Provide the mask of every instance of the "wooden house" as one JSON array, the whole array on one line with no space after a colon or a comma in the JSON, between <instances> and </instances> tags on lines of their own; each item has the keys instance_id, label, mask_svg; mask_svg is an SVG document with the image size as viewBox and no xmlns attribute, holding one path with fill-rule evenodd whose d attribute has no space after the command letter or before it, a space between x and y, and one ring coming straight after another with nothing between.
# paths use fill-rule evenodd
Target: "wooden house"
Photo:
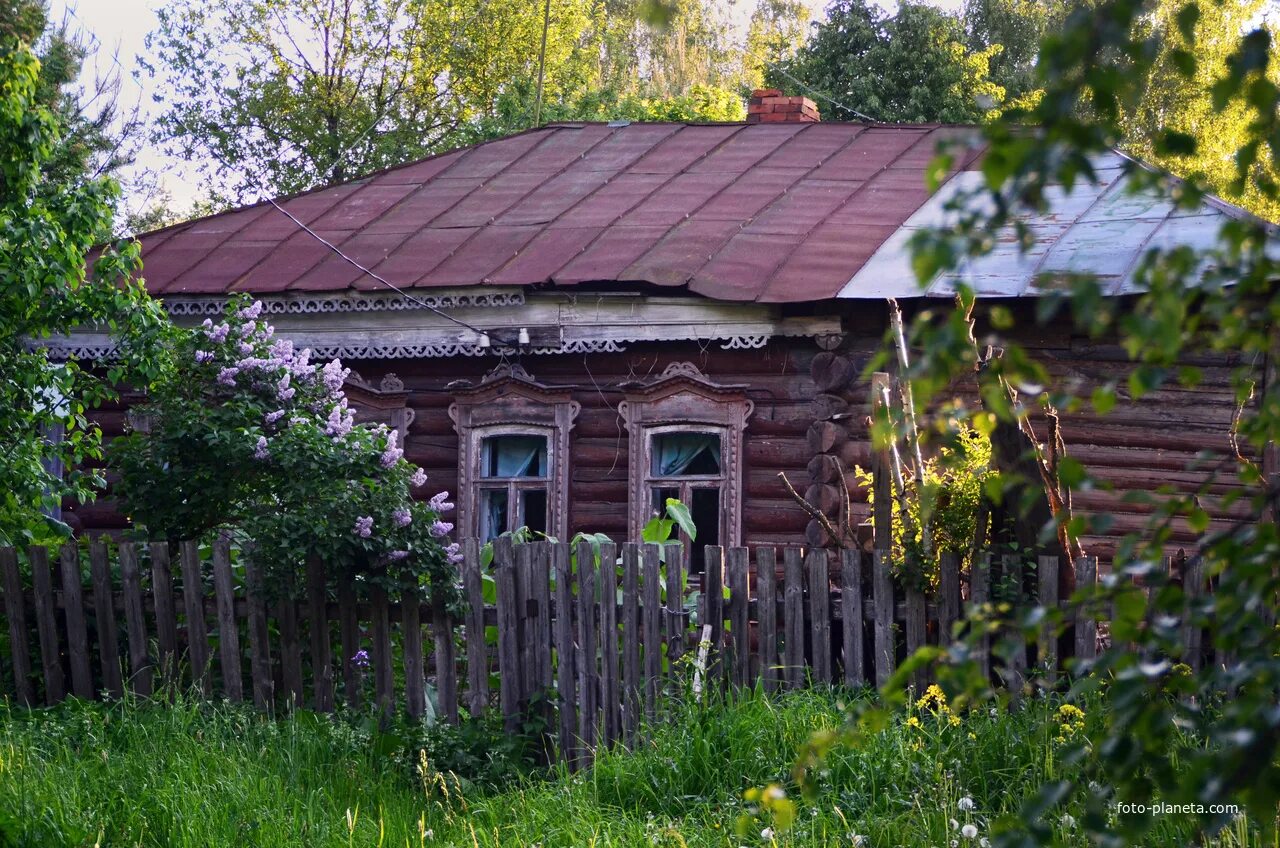
<instances>
[{"instance_id":1,"label":"wooden house","mask_svg":"<svg viewBox=\"0 0 1280 848\"><path fill-rule=\"evenodd\" d=\"M950 303L951 279L921 291L909 270L905 244L913 230L945 220L948 193L977 179L978 148L966 148L940 193L928 191L924 174L940 142L977 136L970 127L821 123L812 102L766 90L753 97L749 121L739 124L555 124L381 171L350 182L190 221L141 236L147 285L179 322L218 315L230 293L252 292L280 333L323 358L339 357L360 375L352 396L364 414L403 429L407 457L427 469L436 489L457 491L460 535L484 537L525 524L565 539L578 530L631 540L664 497L677 496L692 507L701 544L820 542L820 534L785 490L780 472L819 503L841 495L839 475L823 457L838 456L845 470L869 460L863 368L885 336L888 296L910 311ZM1051 213L1031 222L1038 242L1024 254L1010 240L966 270L982 298L1030 316L1045 274L1091 270L1109 281L1114 297L1130 294L1132 269L1146 245L1202 242L1226 216L1244 214L1215 200L1191 215L1149 196L1128 193L1120 154L1098 162L1102 185L1055 196ZM1063 416L1069 451L1116 485L1115 492L1077 493L1076 508L1112 513L1114 534L1137 528L1151 507L1123 502L1125 491L1192 487L1205 478L1201 450L1226 458L1235 400L1228 378L1231 357L1196 356L1205 378L1196 388L1167 388L1102 418L1083 412ZM1115 379L1124 394L1127 358L1117 345L1073 335L1067 327L1028 325L1023 332L1059 377L1089 384ZM76 509L72 520L88 530L123 527L109 500ZM83 334L52 342L68 353L103 354L105 339ZM1113 542L1103 536L1086 542L1104 558ZM865 494L848 481L856 509L865 510ZM1216 491L1227 491L1236 479L1229 469ZM123 426L122 415L107 412L108 428ZM1211 505L1216 523L1233 511ZM1175 541L1190 543L1195 536L1182 527Z\"/></svg>"}]
</instances>

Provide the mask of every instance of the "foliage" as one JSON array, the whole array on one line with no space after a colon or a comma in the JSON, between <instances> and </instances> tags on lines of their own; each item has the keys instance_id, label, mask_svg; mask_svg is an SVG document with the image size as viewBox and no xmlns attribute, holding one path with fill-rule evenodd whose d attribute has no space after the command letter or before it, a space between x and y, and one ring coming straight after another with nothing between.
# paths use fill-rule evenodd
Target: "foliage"
<instances>
[{"instance_id":1,"label":"foliage","mask_svg":"<svg viewBox=\"0 0 1280 848\"><path fill-rule=\"evenodd\" d=\"M310 351L273 337L273 328L259 317L263 306L242 296L230 301L223 322L175 332L170 355L159 375L149 384L147 402L136 408L138 427L112 444L111 460L121 477L115 493L131 519L153 538L194 539L217 527L234 527L253 541L253 559L284 577L297 571L307 557L317 557L333 568L378 579L393 591L425 581L435 597L445 602L455 597L453 562L459 558L456 544L444 549L442 540L453 527L439 517L451 507L444 492L424 502L412 496L426 481L425 473L404 459L397 432L382 426L356 426L342 387L348 372L337 359L322 367L310 363Z\"/></svg>"},{"instance_id":2,"label":"foliage","mask_svg":"<svg viewBox=\"0 0 1280 848\"><path fill-rule=\"evenodd\" d=\"M839 0L828 7L828 18L817 26L807 44L792 59L765 73L770 85L788 89L793 76L838 104L830 118L841 120L858 119L851 109L885 122L931 122L970 123L979 121L1004 100L1006 91L991 78L990 63L1001 51L999 44L970 50L961 18L924 3L900 3L896 16L889 17L878 7L864 0Z\"/></svg>"},{"instance_id":3,"label":"foliage","mask_svg":"<svg viewBox=\"0 0 1280 848\"><path fill-rule=\"evenodd\" d=\"M1280 711L1280 655L1271 612L1280 584L1274 565L1280 553L1280 532L1271 518L1280 492L1274 478L1243 456L1206 459L1198 487L1152 498L1149 524L1121 541L1116 570L1145 579L1150 594L1111 577L1099 592L1101 605L1113 607L1112 646L1093 663L1078 668L1073 691L1104 689L1113 711L1076 750L1080 771L1051 776L1018 821L1005 822L999 845L1047 844L1051 823L1065 805L1083 804L1082 827L1101 844L1123 845L1149 838L1156 821L1147 815L1114 815L1115 805L1162 797L1173 803L1203 805L1194 823L1207 834L1224 833L1237 824L1219 805L1239 804L1253 822L1271 832L1280 791ZM913 264L922 282L992 248L997 234L1019 236L1018 214L1044 209L1053 183L1068 187L1096 179L1092 158L1124 140L1127 117L1142 109L1155 64L1166 61L1180 78L1181 97L1215 120L1184 125L1178 109L1149 114L1151 148L1172 156L1194 156L1222 141L1232 148L1233 180L1271 202L1280 190L1267 171L1280 163L1280 100L1271 31L1260 25L1217 33L1202 67L1199 22L1217 14L1221 4L1182 3L1162 18L1154 1L1110 0L1076 12L1043 40L1037 70L1044 95L1027 112L1011 112L984 129L987 151L980 166L986 184L953 200L955 226L948 230L922 231L913 241ZM1261 221L1230 217L1214 243L1198 247L1149 246L1135 269L1140 294L1124 302L1103 296L1102 283L1085 275L1049 281L1061 294L1041 299L1035 320L1118 341L1129 358L1125 389L1132 398L1199 381L1199 368L1186 360L1192 352L1226 354L1241 408L1237 438L1258 454L1280 437L1280 385L1259 383L1255 364L1274 354L1274 320L1280 314L1274 246ZM983 340L1005 350L998 372L1034 403L1047 399L1060 409L1106 414L1115 406L1121 378L1084 388L1057 380L1011 332L1020 323L1011 312L995 309ZM920 353L910 378L922 408L975 364L968 313L975 293L963 285L956 311L927 310L912 329ZM1215 591L1196 598L1154 570L1175 522L1204 534L1198 548ZM1141 189L1164 192L1177 210L1193 210L1204 200L1206 184L1194 176L1184 183L1134 165L1128 178ZM942 662L950 691L971 700L989 693L964 649L945 656L929 650L915 662ZM1186 656L1177 625L1186 616L1206 628L1209 640L1232 660L1193 671L1178 664ZM1237 475L1245 487L1222 499L1243 517L1210 532L1205 504L1221 474ZM1107 488L1076 461L1062 470L1071 488ZM1026 628L1062 625L1061 610L1039 610L1021 623ZM1106 528L1109 516L1074 517L1074 533ZM988 411L1009 421L1019 414L1007 401L993 396ZM1216 119L1232 116L1236 134L1215 139ZM1175 742L1187 736L1202 743L1180 750Z\"/></svg>"},{"instance_id":4,"label":"foliage","mask_svg":"<svg viewBox=\"0 0 1280 848\"><path fill-rule=\"evenodd\" d=\"M588 92L569 102L550 105L544 113L549 121L573 121L578 120L601 121L621 120L640 121L695 122L740 121L746 116L743 101L736 92L722 88L694 84L687 93L661 97L638 91L626 93L616 90L604 90Z\"/></svg>"},{"instance_id":5,"label":"foliage","mask_svg":"<svg viewBox=\"0 0 1280 848\"><path fill-rule=\"evenodd\" d=\"M802 0L758 0L750 19L743 52L744 82L748 90L763 86L769 68L788 59L803 46L808 31L810 6Z\"/></svg>"},{"instance_id":6,"label":"foliage","mask_svg":"<svg viewBox=\"0 0 1280 848\"><path fill-rule=\"evenodd\" d=\"M55 164L66 135L58 116L40 101L40 64L28 45L6 30L0 31L0 375L0 433L4 433L0 461L0 544L21 544L64 536L68 528L41 512L56 512L64 497L88 501L104 483L100 471L88 464L101 456L101 430L88 413L92 407L114 396L114 386L127 377L145 376L146 360L138 360L139 373L117 363L104 372L92 363L51 361L42 347L29 344L78 326L92 327L119 339L148 334L164 323L163 314L133 277L139 266L136 244L111 244L88 263L91 248L109 238L118 186L109 178L86 179Z\"/></svg>"},{"instance_id":7,"label":"foliage","mask_svg":"<svg viewBox=\"0 0 1280 848\"><path fill-rule=\"evenodd\" d=\"M893 560L903 578L924 589L936 584L938 573L937 554L947 552L960 554L962 569L970 564L976 532L979 506L993 473L990 467L991 447L989 439L973 427L961 426L950 443L939 446L938 455L926 459L922 479L906 479L907 522L896 507L893 511ZM867 504L874 504L873 476L869 470L854 466L855 480L867 491ZM930 525L933 549L931 558L924 557L922 547L922 527L926 516ZM913 537L906 538L909 526Z\"/></svg>"},{"instance_id":8,"label":"foliage","mask_svg":"<svg viewBox=\"0 0 1280 848\"><path fill-rule=\"evenodd\" d=\"M278 848L346 846L601 846L828 848L949 845L951 840L975 848L1045 780L1077 774L1069 744L1060 742L1062 701L1038 699L1017 713L970 711L932 699L896 712L865 748L833 751L816 780L811 804L790 774L796 749L815 733L838 729L846 705L867 702L852 693L814 689L772 698L751 692L733 700L679 704L656 726L642 730L646 745L599 752L593 770L573 775L558 769L526 772L524 764L507 762L528 777L483 779L506 755L491 726L473 730L395 726L383 732L372 715L323 716L301 711L273 720L242 706L204 706L180 696L170 702L128 702L113 706L73 701L51 710L0 712L0 840L16 845L159 844L183 848L238 844ZM1192 844L1188 817L1157 816L1145 844L1153 846ZM1074 805L1052 822L1057 845L1084 846L1083 807ZM744 797L750 786L771 787L770 807L786 801L797 815L785 832L767 809ZM1245 822L1234 823L1235 832L1207 844L1213 848L1263 845ZM1108 720L1097 702L1078 701L1082 711L1085 734Z\"/></svg>"}]
</instances>

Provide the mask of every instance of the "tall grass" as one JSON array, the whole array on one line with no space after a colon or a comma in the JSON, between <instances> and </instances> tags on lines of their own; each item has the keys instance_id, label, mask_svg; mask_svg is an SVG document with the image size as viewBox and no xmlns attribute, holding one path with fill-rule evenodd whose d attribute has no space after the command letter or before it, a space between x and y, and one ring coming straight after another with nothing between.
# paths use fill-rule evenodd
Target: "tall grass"
<instances>
[{"instance_id":1,"label":"tall grass","mask_svg":"<svg viewBox=\"0 0 1280 848\"><path fill-rule=\"evenodd\" d=\"M1060 773L1061 724L1054 704L1038 703L1011 715L981 712L960 716L915 708L857 748L836 748L823 762L811 799L802 798L790 774L798 751L815 733L841 726L844 695L814 690L771 698L755 693L717 704L684 704L649 731L634 752L602 751L593 769L576 775L560 769L526 775L505 786L484 788L446 770L397 736L380 734L364 721L304 714L273 720L229 704L208 706L180 697L164 703L70 704L33 712L0 707L0 845L46 846L357 846L775 846L978 846L999 816L1013 814L1043 781ZM769 810L743 797L749 789L771 785L771 796L795 803L796 821L785 831ZM1188 844L1192 836L1186 822L1170 821L1153 830L1148 845ZM1066 818L1056 824L1054 838L1064 845L1086 844L1077 827ZM1224 836L1222 846L1246 845L1249 833ZM972 839L958 828L973 825Z\"/></svg>"}]
</instances>

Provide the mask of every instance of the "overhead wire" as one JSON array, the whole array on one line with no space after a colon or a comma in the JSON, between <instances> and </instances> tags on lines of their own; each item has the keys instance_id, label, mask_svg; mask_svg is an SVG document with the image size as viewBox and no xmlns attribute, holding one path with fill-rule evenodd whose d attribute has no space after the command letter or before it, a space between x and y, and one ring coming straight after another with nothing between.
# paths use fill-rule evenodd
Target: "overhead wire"
<instances>
[{"instance_id":1,"label":"overhead wire","mask_svg":"<svg viewBox=\"0 0 1280 848\"><path fill-rule=\"evenodd\" d=\"M803 88L806 92L870 123L880 123L877 119L844 104L827 94L814 88L785 70L779 63L770 60L751 49L749 45L744 44L741 49L784 77L791 82Z\"/></svg>"}]
</instances>

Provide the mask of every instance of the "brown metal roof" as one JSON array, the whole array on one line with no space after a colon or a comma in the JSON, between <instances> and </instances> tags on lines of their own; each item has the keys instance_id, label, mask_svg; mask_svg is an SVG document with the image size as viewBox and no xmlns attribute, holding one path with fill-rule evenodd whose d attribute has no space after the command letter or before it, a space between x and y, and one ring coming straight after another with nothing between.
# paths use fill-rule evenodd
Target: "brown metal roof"
<instances>
[{"instance_id":1,"label":"brown metal roof","mask_svg":"<svg viewBox=\"0 0 1280 848\"><path fill-rule=\"evenodd\" d=\"M836 123L706 124L554 125L462 149L279 201L283 207L353 259L401 287L638 283L682 288L713 299L782 302L833 298L879 248L928 198L924 173L940 142L964 128ZM308 292L382 288L382 284L354 268L266 202L141 235L147 287L156 295Z\"/></svg>"}]
</instances>

